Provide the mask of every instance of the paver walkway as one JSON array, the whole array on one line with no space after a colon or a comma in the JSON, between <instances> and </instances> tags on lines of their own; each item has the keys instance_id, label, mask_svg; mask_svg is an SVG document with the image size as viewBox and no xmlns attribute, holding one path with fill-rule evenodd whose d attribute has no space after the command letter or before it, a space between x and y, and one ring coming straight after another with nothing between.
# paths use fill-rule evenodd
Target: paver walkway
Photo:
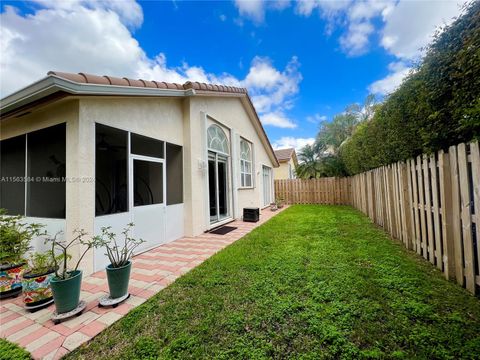
<instances>
[{"instance_id":1,"label":"paver walkway","mask_svg":"<svg viewBox=\"0 0 480 360\"><path fill-rule=\"evenodd\" d=\"M27 349L35 359L57 359L92 338L104 329L125 315L133 308L139 305L187 272L200 264L215 253L239 239L281 211L273 212L267 208L261 212L260 222L252 223L236 221L227 225L237 227L237 229L225 235L218 235L206 233L196 237L185 237L157 247L134 257L129 290L131 296L127 301L116 308L98 308L98 299L109 292L105 271L100 271L84 278L82 284L81 299L87 301L87 307L83 314L56 325L51 320L51 314L54 310L54 305L32 313L26 311L23 307L22 297L0 300L0 337L16 343Z\"/></svg>"}]
</instances>

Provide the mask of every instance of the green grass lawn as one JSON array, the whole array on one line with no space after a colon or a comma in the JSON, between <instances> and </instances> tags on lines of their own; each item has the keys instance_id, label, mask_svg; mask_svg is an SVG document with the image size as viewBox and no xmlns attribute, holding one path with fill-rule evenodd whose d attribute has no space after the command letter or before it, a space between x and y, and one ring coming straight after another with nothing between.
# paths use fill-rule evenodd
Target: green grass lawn
<instances>
[{"instance_id":1,"label":"green grass lawn","mask_svg":"<svg viewBox=\"0 0 480 360\"><path fill-rule=\"evenodd\" d=\"M480 355L480 301L456 284L446 281L436 268L389 237L366 217L352 208L339 206L293 206L208 260L117 322L90 342L68 355L68 359L124 359L187 358L252 359L275 358L330 359L384 358L409 359L415 358L478 359Z\"/></svg>"},{"instance_id":2,"label":"green grass lawn","mask_svg":"<svg viewBox=\"0 0 480 360\"><path fill-rule=\"evenodd\" d=\"M30 354L25 350L17 345L6 340L0 337L0 360L30 360L31 358Z\"/></svg>"}]
</instances>

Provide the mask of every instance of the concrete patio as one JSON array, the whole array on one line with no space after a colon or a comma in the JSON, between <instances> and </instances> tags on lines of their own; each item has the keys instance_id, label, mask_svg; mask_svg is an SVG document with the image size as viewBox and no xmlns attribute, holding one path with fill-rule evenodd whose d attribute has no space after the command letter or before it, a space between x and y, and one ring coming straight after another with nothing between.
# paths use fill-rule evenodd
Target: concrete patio
<instances>
[{"instance_id":1,"label":"concrete patio","mask_svg":"<svg viewBox=\"0 0 480 360\"><path fill-rule=\"evenodd\" d=\"M82 285L81 299L86 301L87 307L83 314L56 325L51 320L51 314L54 310L54 305L32 313L26 311L23 307L22 297L0 300L0 336L25 348L31 353L34 359L58 359L91 339L104 329L124 316L132 309L141 304L184 274L197 266L214 254L242 237L281 211L273 212L268 209L261 211L260 221L256 223L237 221L227 224L238 228L225 235L218 235L206 233L196 237L185 237L153 249L134 257L129 289L131 296L127 301L116 308L98 308L98 299L108 293L108 288L105 271L101 271L84 278Z\"/></svg>"}]
</instances>

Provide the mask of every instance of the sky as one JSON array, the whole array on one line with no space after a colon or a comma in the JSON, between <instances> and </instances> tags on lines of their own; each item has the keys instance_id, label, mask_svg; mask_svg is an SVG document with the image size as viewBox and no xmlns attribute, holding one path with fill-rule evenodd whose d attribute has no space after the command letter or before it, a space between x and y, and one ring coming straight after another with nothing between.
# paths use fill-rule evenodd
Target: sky
<instances>
[{"instance_id":1,"label":"sky","mask_svg":"<svg viewBox=\"0 0 480 360\"><path fill-rule=\"evenodd\" d=\"M461 13L461 6L466 0L364 0L259 1L255 0L215 1L56 0L2 1L0 17L0 92L3 97L45 76L49 70L87 73L182 83L189 80L246 87L274 148L300 147L313 142L321 121L329 121L349 104L362 102L372 92L381 100L398 86L414 64L420 61L424 53L422 49L431 41L432 35Z\"/></svg>"}]
</instances>

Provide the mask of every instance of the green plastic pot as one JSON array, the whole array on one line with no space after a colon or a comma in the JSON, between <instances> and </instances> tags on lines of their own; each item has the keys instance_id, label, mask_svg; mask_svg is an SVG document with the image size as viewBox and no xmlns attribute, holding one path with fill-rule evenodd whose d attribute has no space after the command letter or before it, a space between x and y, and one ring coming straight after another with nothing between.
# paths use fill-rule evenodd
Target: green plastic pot
<instances>
[{"instance_id":1,"label":"green plastic pot","mask_svg":"<svg viewBox=\"0 0 480 360\"><path fill-rule=\"evenodd\" d=\"M111 264L107 266L106 270L110 295L110 297L114 299L122 297L128 293L128 288L131 269L131 261L129 261L128 264L118 268L114 268Z\"/></svg>"},{"instance_id":2,"label":"green plastic pot","mask_svg":"<svg viewBox=\"0 0 480 360\"><path fill-rule=\"evenodd\" d=\"M81 286L82 276L82 270L77 270L75 271L69 272L70 276L69 278L63 280L56 277L50 280L50 284L52 291L57 313L59 314L68 312L73 310L77 307L79 303Z\"/></svg>"}]
</instances>

